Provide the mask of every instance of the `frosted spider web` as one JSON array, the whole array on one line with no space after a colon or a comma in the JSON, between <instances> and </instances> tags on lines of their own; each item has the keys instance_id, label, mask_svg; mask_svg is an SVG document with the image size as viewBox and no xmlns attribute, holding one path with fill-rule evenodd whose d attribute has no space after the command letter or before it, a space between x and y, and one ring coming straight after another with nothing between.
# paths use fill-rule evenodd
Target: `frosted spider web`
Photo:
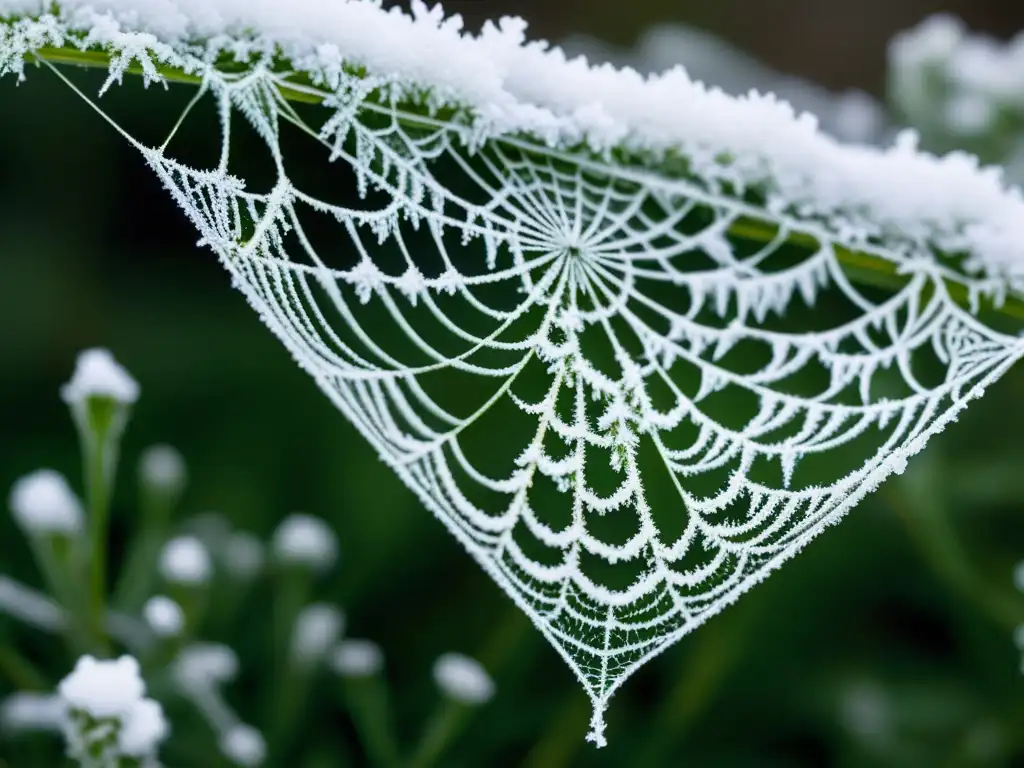
<instances>
[{"instance_id":1,"label":"frosted spider web","mask_svg":"<svg viewBox=\"0 0 1024 768\"><path fill-rule=\"evenodd\" d=\"M220 122L219 163L202 171L173 159L170 140L155 148L124 134L139 149L269 328L385 461L526 614L569 664L593 702L590 739L604 744L604 711L613 692L638 667L739 597L870 492L1024 354L1021 341L980 321L977 309L1006 286L997 279L970 274L910 243L896 245L757 198L687 172L663 173L620 164L584 149L557 149L521 135L483 135L456 117L429 117L375 96L388 84L336 71L336 87L321 90L259 64L238 75L204 66L202 87L184 116L203 98L213 99ZM319 144L331 183L356 189L355 203L338 204L307 190L281 148L287 131ZM234 135L243 128L259 137L275 170L266 192L254 191L231 171ZM850 248L890 270L896 281L884 291L858 282ZM296 110L286 93L323 101L319 123Z\"/></svg>"}]
</instances>

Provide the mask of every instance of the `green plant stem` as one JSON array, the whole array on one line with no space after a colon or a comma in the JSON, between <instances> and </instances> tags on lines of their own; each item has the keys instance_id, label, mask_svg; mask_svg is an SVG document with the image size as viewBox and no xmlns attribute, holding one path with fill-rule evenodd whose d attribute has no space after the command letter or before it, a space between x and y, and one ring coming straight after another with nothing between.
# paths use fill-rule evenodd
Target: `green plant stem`
<instances>
[{"instance_id":1,"label":"green plant stem","mask_svg":"<svg viewBox=\"0 0 1024 768\"><path fill-rule=\"evenodd\" d=\"M29 539L33 554L47 588L63 609L65 621L65 638L70 650L77 655L88 652L91 647L90 638L89 613L76 579L76 575L71 568L72 546L79 543L49 535L38 536L32 535Z\"/></svg>"},{"instance_id":2,"label":"green plant stem","mask_svg":"<svg viewBox=\"0 0 1024 768\"><path fill-rule=\"evenodd\" d=\"M97 646L101 649L106 649L104 622L106 586L106 571L108 555L107 540L110 505L110 479L107 469L107 446L108 428L101 432L84 435L84 471L86 479L86 489L88 516L87 526L91 568L90 589L90 600L93 629Z\"/></svg>"},{"instance_id":3,"label":"green plant stem","mask_svg":"<svg viewBox=\"0 0 1024 768\"><path fill-rule=\"evenodd\" d=\"M342 681L342 690L346 705L359 736L363 748L371 764L380 768L391 768L399 764L399 747L395 731L386 681L379 674L367 677L347 678Z\"/></svg>"},{"instance_id":4,"label":"green plant stem","mask_svg":"<svg viewBox=\"0 0 1024 768\"><path fill-rule=\"evenodd\" d=\"M836 256L851 280L866 285L899 291L911 278L900 274L896 265L892 261L869 253L851 250L837 245L835 249ZM83 51L72 48L43 47L27 55L27 61L31 63L40 59L53 64L105 69L109 69L110 57L106 52L93 50ZM729 236L765 244L772 242L777 234L776 228L769 223L747 218L740 218L731 224L727 232ZM321 104L325 97L311 91L308 79L301 75L293 75L289 78L296 87L280 86L280 95L289 101L310 104ZM158 64L155 69L168 82L199 86L202 82L201 77L176 68ZM1024 320L1024 299L1010 295L1000 307L985 307L985 311L994 311L1001 315L1018 320ZM947 281L946 287L952 299L962 306L970 306L969 290L960 283ZM410 122L432 119L426 108L413 104L403 104L402 108ZM786 241L816 251L820 245L812 235L803 233L791 233ZM226 60L217 64L226 73L244 71L244 64ZM125 69L128 74L143 75L142 66L134 64Z\"/></svg>"},{"instance_id":5,"label":"green plant stem","mask_svg":"<svg viewBox=\"0 0 1024 768\"><path fill-rule=\"evenodd\" d=\"M445 698L442 705L434 714L427 726L412 758L409 762L410 768L429 768L436 765L446 749L454 739L471 714L471 707Z\"/></svg>"}]
</instances>

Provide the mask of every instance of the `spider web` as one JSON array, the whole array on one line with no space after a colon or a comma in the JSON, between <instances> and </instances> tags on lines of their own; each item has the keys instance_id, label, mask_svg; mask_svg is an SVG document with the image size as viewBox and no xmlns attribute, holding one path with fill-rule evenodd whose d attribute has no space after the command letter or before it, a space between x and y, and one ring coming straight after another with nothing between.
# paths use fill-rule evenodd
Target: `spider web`
<instances>
[{"instance_id":1,"label":"spider web","mask_svg":"<svg viewBox=\"0 0 1024 768\"><path fill-rule=\"evenodd\" d=\"M562 151L512 137L482 141L459 120L423 117L368 99L380 83L343 76L338 92L327 95L260 67L241 77L208 70L202 93L215 100L221 126L220 162L199 171L132 139L270 329L394 471L523 610L569 664L594 703L589 738L603 745L604 712L612 692L638 667L739 597L892 474L1023 354L1020 340L990 328L950 296L956 288L976 301L992 287L915 248L877 245L723 187L618 166L582 150ZM332 204L295 181L281 145L284 130L318 143L338 182L358 190L355 204ZM233 136L241 122L256 132L273 162L274 180L267 192L255 193L229 171ZM893 267L897 288L882 291L855 283L841 254L850 246ZM323 121L314 126L281 95L283 88L326 99Z\"/></svg>"}]
</instances>

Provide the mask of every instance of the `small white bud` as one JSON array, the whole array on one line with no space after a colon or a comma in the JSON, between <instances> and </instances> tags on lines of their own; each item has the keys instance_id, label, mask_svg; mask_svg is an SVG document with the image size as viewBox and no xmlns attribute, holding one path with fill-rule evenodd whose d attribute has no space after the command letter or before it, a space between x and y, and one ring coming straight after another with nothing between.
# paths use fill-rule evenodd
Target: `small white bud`
<instances>
[{"instance_id":1,"label":"small white bud","mask_svg":"<svg viewBox=\"0 0 1024 768\"><path fill-rule=\"evenodd\" d=\"M186 483L187 471L183 457L176 449L168 445L154 445L145 450L139 461L139 473L141 481L147 486L165 494L179 494Z\"/></svg>"},{"instance_id":2,"label":"small white bud","mask_svg":"<svg viewBox=\"0 0 1024 768\"><path fill-rule=\"evenodd\" d=\"M272 545L274 557L279 562L286 565L297 565L320 569L326 569L332 566L337 558L338 550L337 539L333 531L321 519L305 514L292 514L279 525L274 534Z\"/></svg>"},{"instance_id":3,"label":"small white bud","mask_svg":"<svg viewBox=\"0 0 1024 768\"><path fill-rule=\"evenodd\" d=\"M62 698L55 694L43 694L25 691L11 694L0 705L0 725L6 730L14 732L39 731L58 731L66 714L66 705Z\"/></svg>"},{"instance_id":4,"label":"small white bud","mask_svg":"<svg viewBox=\"0 0 1024 768\"><path fill-rule=\"evenodd\" d=\"M371 641L362 639L346 639L336 646L331 655L330 662L331 667L335 672L343 677L352 678L363 678L375 676L382 670L384 662L383 654L380 646Z\"/></svg>"},{"instance_id":5,"label":"small white bud","mask_svg":"<svg viewBox=\"0 0 1024 768\"><path fill-rule=\"evenodd\" d=\"M1024 652L1024 624L1019 624L1014 631L1014 642L1018 649Z\"/></svg>"},{"instance_id":6,"label":"small white bud","mask_svg":"<svg viewBox=\"0 0 1024 768\"><path fill-rule=\"evenodd\" d=\"M91 397L105 397L125 405L132 405L139 397L139 385L106 349L95 348L83 351L78 356L75 369L70 381L61 388L61 397L67 403L73 406L82 404Z\"/></svg>"},{"instance_id":7,"label":"small white bud","mask_svg":"<svg viewBox=\"0 0 1024 768\"><path fill-rule=\"evenodd\" d=\"M121 729L118 735L118 745L122 754L129 757L141 758L153 755L159 745L169 734L170 728L159 703L152 699L146 698L137 702L123 717Z\"/></svg>"},{"instance_id":8,"label":"small white bud","mask_svg":"<svg viewBox=\"0 0 1024 768\"><path fill-rule=\"evenodd\" d=\"M191 586L205 584L211 578L213 568L208 551L199 539L193 536L181 536L167 542L160 555L159 570L161 575L167 583Z\"/></svg>"},{"instance_id":9,"label":"small white bud","mask_svg":"<svg viewBox=\"0 0 1024 768\"><path fill-rule=\"evenodd\" d=\"M166 638L178 636L182 632L185 622L184 612L177 602L166 596L159 595L151 598L147 601L143 609L143 615L148 625L157 636Z\"/></svg>"},{"instance_id":10,"label":"small white bud","mask_svg":"<svg viewBox=\"0 0 1024 768\"><path fill-rule=\"evenodd\" d=\"M226 570L233 576L239 579L248 580L257 576L263 568L265 558L264 547L259 538L249 532L237 531L230 535L225 545L223 557Z\"/></svg>"},{"instance_id":11,"label":"small white bud","mask_svg":"<svg viewBox=\"0 0 1024 768\"><path fill-rule=\"evenodd\" d=\"M194 643L182 649L173 664L173 674L180 687L191 689L214 686L230 682L238 675L238 659L231 647L214 643Z\"/></svg>"},{"instance_id":12,"label":"small white bud","mask_svg":"<svg viewBox=\"0 0 1024 768\"><path fill-rule=\"evenodd\" d=\"M1020 562L1014 570L1013 582L1015 586L1019 591L1024 592L1024 561Z\"/></svg>"},{"instance_id":13,"label":"small white bud","mask_svg":"<svg viewBox=\"0 0 1024 768\"><path fill-rule=\"evenodd\" d=\"M471 705L485 704L494 694L495 688L493 681L484 668L476 660L460 654L447 653L438 658L434 666L434 676L436 684L445 695L458 702Z\"/></svg>"},{"instance_id":14,"label":"small white bud","mask_svg":"<svg viewBox=\"0 0 1024 768\"><path fill-rule=\"evenodd\" d=\"M299 614L296 619L292 637L292 655L297 662L303 664L312 664L324 659L343 633L344 627L344 615L341 610L330 604L316 603L305 607Z\"/></svg>"},{"instance_id":15,"label":"small white bud","mask_svg":"<svg viewBox=\"0 0 1024 768\"><path fill-rule=\"evenodd\" d=\"M81 503L68 484L63 475L51 469L41 469L16 481L12 488L9 503L14 518L21 528L28 533L41 535L52 534L72 535L81 531L84 526L84 515Z\"/></svg>"},{"instance_id":16,"label":"small white bud","mask_svg":"<svg viewBox=\"0 0 1024 768\"><path fill-rule=\"evenodd\" d=\"M266 757L267 749L265 739L257 729L244 724L238 724L229 729L220 739L220 748L224 755L238 765L248 767L262 765Z\"/></svg>"},{"instance_id":17,"label":"small white bud","mask_svg":"<svg viewBox=\"0 0 1024 768\"><path fill-rule=\"evenodd\" d=\"M96 719L124 716L144 697L145 689L138 662L130 656L123 656L115 660L99 660L87 655L79 658L72 672L60 682L58 689L59 694L68 707L84 712Z\"/></svg>"}]
</instances>

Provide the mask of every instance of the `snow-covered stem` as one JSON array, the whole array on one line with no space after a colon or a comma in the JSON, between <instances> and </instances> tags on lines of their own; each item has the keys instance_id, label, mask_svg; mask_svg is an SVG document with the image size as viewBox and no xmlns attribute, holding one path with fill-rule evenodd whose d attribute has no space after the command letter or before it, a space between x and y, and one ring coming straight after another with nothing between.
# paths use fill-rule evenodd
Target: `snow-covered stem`
<instances>
[{"instance_id":1,"label":"snow-covered stem","mask_svg":"<svg viewBox=\"0 0 1024 768\"><path fill-rule=\"evenodd\" d=\"M897 291L908 283L908 278L897 271L890 262L871 253L836 245L836 256L853 280L864 285ZM28 62L43 61L48 63L109 70L112 60L108 52L93 50L84 51L69 46L60 48L42 47L28 56ZM763 222L751 219L739 219L730 225L726 231L730 237L762 244L772 243L778 232ZM288 88L286 75L278 89L282 97L295 103L322 104L330 95L310 87L304 76L295 76L295 87ZM176 67L154 62L155 72L168 83L178 83L200 87L203 78ZM1018 320L1024 320L1024 299L1012 294L993 309L999 313ZM437 119L438 115L415 103L402 104L402 113L411 128L417 128L420 118ZM951 298L963 307L971 307L971 296L965 287L957 283L948 285ZM644 166L646 161L639 155L619 150L615 159L625 166ZM126 74L143 77L153 76L140 65L130 64L123 69ZM789 239L790 244L816 247L813 240L793 232ZM222 61L217 67L226 72L244 71L244 67L233 61ZM281 60L276 68L285 74L293 70L289 62ZM681 158L675 156L665 163L666 167L680 164ZM354 69L348 73L360 77L360 70Z\"/></svg>"}]
</instances>

